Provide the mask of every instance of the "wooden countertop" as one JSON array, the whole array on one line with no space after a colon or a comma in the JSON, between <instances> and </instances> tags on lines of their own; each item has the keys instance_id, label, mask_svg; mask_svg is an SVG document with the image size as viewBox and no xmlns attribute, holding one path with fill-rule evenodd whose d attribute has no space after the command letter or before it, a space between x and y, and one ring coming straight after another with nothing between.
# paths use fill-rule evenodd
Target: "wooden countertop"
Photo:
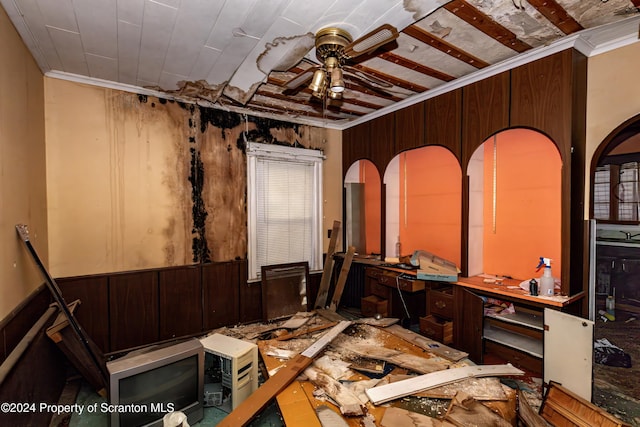
<instances>
[{"instance_id":1,"label":"wooden countertop","mask_svg":"<svg viewBox=\"0 0 640 427\"><path fill-rule=\"evenodd\" d=\"M492 294L496 296L501 296L521 300L540 305L562 308L584 297L584 291L571 296L553 295L555 296L533 296L519 286L522 280L503 278L501 283L484 283L485 277L479 276L473 276L471 277L460 277L458 281L454 283L456 285Z\"/></svg>"}]
</instances>

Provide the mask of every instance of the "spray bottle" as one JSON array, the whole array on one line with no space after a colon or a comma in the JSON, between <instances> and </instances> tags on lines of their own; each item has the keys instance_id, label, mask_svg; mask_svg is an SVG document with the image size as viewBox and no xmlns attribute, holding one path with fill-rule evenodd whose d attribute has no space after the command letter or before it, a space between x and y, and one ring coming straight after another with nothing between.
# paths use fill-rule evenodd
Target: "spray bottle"
<instances>
[{"instance_id":1,"label":"spray bottle","mask_svg":"<svg viewBox=\"0 0 640 427\"><path fill-rule=\"evenodd\" d=\"M542 257L540 257L540 261L537 267L538 272L542 266L544 266L543 275L540 279L539 294L545 296L554 296L555 285L551 270L551 259Z\"/></svg>"}]
</instances>

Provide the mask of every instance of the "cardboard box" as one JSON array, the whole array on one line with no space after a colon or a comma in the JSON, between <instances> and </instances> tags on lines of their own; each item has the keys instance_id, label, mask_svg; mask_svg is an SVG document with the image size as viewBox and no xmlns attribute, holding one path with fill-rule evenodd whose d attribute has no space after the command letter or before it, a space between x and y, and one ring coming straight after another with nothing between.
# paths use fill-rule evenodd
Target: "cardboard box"
<instances>
[{"instance_id":1,"label":"cardboard box","mask_svg":"<svg viewBox=\"0 0 640 427\"><path fill-rule=\"evenodd\" d=\"M376 314L380 314L384 317L388 317L388 302L387 300L375 295L369 295L369 296L361 298L361 314L365 317L372 317Z\"/></svg>"},{"instance_id":2,"label":"cardboard box","mask_svg":"<svg viewBox=\"0 0 640 427\"><path fill-rule=\"evenodd\" d=\"M414 252L411 261L412 265L420 266L416 274L417 279L424 280L452 282L457 282L460 271L454 263L422 250Z\"/></svg>"},{"instance_id":3,"label":"cardboard box","mask_svg":"<svg viewBox=\"0 0 640 427\"><path fill-rule=\"evenodd\" d=\"M447 345L453 343L453 322L444 320L432 315L427 315L429 316L420 317L419 322L420 333L443 344Z\"/></svg>"}]
</instances>

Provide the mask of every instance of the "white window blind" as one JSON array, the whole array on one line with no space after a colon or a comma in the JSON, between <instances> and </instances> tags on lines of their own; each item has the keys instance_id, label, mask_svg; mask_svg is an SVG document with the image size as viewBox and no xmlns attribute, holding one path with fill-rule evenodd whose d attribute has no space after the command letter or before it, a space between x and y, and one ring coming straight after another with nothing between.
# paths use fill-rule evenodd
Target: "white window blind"
<instances>
[{"instance_id":1,"label":"white window blind","mask_svg":"<svg viewBox=\"0 0 640 427\"><path fill-rule=\"evenodd\" d=\"M322 254L322 242L321 238L322 222L322 165L323 155L320 151L265 144L248 143L247 153L249 246L248 245L249 279L259 279L261 266L286 263L308 261L310 270L321 270Z\"/></svg>"}]
</instances>

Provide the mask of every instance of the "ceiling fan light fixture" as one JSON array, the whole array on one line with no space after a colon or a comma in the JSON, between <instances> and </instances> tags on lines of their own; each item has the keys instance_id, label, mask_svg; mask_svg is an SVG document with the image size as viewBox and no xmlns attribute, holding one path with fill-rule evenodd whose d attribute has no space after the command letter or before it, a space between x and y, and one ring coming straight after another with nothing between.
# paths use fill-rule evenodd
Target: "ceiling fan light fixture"
<instances>
[{"instance_id":1,"label":"ceiling fan light fixture","mask_svg":"<svg viewBox=\"0 0 640 427\"><path fill-rule=\"evenodd\" d=\"M333 100L343 99L342 98L342 91L338 92L337 92L333 90L329 90L328 93L328 97Z\"/></svg>"},{"instance_id":2,"label":"ceiling fan light fixture","mask_svg":"<svg viewBox=\"0 0 640 427\"><path fill-rule=\"evenodd\" d=\"M331 82L330 86L331 92L339 93L344 91L345 87L345 83L343 77L342 69L336 66L331 72Z\"/></svg>"},{"instance_id":3,"label":"ceiling fan light fixture","mask_svg":"<svg viewBox=\"0 0 640 427\"><path fill-rule=\"evenodd\" d=\"M311 82L308 87L315 95L316 92L321 93L324 88L326 83L325 82L326 77L324 70L319 69L314 72Z\"/></svg>"}]
</instances>

